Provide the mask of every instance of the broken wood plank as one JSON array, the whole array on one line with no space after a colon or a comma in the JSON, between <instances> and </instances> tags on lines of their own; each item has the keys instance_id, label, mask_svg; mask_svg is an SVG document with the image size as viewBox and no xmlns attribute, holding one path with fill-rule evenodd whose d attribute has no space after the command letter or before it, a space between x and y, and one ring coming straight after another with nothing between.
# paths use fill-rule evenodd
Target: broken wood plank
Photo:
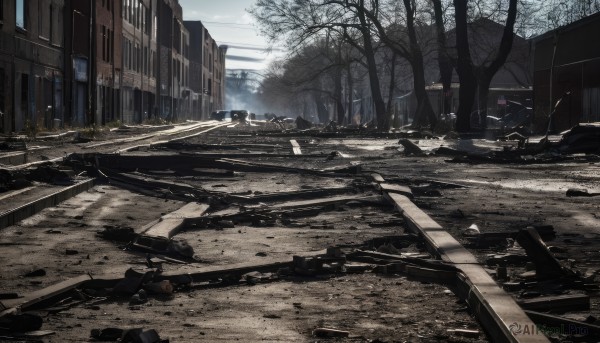
<instances>
[{"instance_id":1,"label":"broken wood plank","mask_svg":"<svg viewBox=\"0 0 600 343\"><path fill-rule=\"evenodd\" d=\"M562 313L570 311L585 311L590 309L590 296L583 294L566 294L568 295L549 296L527 299L523 299L518 301L519 304L523 309L537 311L550 311L556 313Z\"/></svg>"},{"instance_id":2,"label":"broken wood plank","mask_svg":"<svg viewBox=\"0 0 600 343\"><path fill-rule=\"evenodd\" d=\"M511 325L516 322L522 325L534 325L512 297L499 287L496 283L479 263L475 257L438 224L420 209L405 196L387 192L386 196L402 214L410 229L422 234L431 250L444 261L453 263L461 271L457 275L457 293L466 300L469 306L491 337L498 341L507 342L550 342L544 335L514 335L511 331Z\"/></svg>"},{"instance_id":3,"label":"broken wood plank","mask_svg":"<svg viewBox=\"0 0 600 343\"><path fill-rule=\"evenodd\" d=\"M145 235L157 237L162 237L170 239L178 233L184 225L188 219L200 218L208 209L209 205L197 203L189 203L177 210L161 217L158 223L155 224L148 228L144 233Z\"/></svg>"},{"instance_id":4,"label":"broken wood plank","mask_svg":"<svg viewBox=\"0 0 600 343\"><path fill-rule=\"evenodd\" d=\"M371 173L371 175L372 179L376 182L381 183L385 182L385 180L380 174L376 173Z\"/></svg>"},{"instance_id":5,"label":"broken wood plank","mask_svg":"<svg viewBox=\"0 0 600 343\"><path fill-rule=\"evenodd\" d=\"M549 314L526 310L525 312L533 322L537 324L534 328L538 332L540 327L548 330L548 331L561 333L565 335L576 336L581 336L589 341L591 340L596 341L600 336L600 326L566 318ZM528 327L529 332L533 332L532 327ZM521 332L524 327L521 325Z\"/></svg>"},{"instance_id":6,"label":"broken wood plank","mask_svg":"<svg viewBox=\"0 0 600 343\"><path fill-rule=\"evenodd\" d=\"M300 146L296 140L295 139L291 139L290 142L292 146L293 150L293 153L296 155L302 155L302 152Z\"/></svg>"},{"instance_id":7,"label":"broken wood plank","mask_svg":"<svg viewBox=\"0 0 600 343\"><path fill-rule=\"evenodd\" d=\"M210 281L220 279L240 277L245 274L256 271L259 272L276 272L283 268L293 268L293 261L288 258L283 259L275 259L267 263L258 264L254 263L242 263L228 266L226 269L221 266L210 266L201 268L195 271L183 274L170 273L166 272L160 273L155 281L168 280L177 283L177 281L185 278L197 283ZM84 287L95 288L111 288L123 279L123 276L116 277L112 275L99 275L85 283ZM309 257L324 255L327 250L318 250L320 251L306 252L302 253L302 256ZM139 276L143 276L145 274L138 272Z\"/></svg>"},{"instance_id":8,"label":"broken wood plank","mask_svg":"<svg viewBox=\"0 0 600 343\"><path fill-rule=\"evenodd\" d=\"M385 182L379 184L380 188L383 192L388 192L397 193L408 197L409 198L413 198L413 194L411 189L409 187L395 184L385 183Z\"/></svg>"},{"instance_id":9,"label":"broken wood plank","mask_svg":"<svg viewBox=\"0 0 600 343\"><path fill-rule=\"evenodd\" d=\"M438 256L444 261L459 264L469 263L474 264L478 264L477 259L453 237L410 200L405 196L393 193L387 193L386 196L403 215L410 229L417 234L422 234L429 244L432 253Z\"/></svg>"},{"instance_id":10,"label":"broken wood plank","mask_svg":"<svg viewBox=\"0 0 600 343\"><path fill-rule=\"evenodd\" d=\"M3 301L3 306L8 309L0 313L0 318L10 312L12 308L18 307L22 310L25 310L36 304L71 290L92 279L89 275L81 275L37 291L31 293L26 295L22 298L7 300Z\"/></svg>"},{"instance_id":11,"label":"broken wood plank","mask_svg":"<svg viewBox=\"0 0 600 343\"><path fill-rule=\"evenodd\" d=\"M524 248L528 257L534 262L536 269L536 276L543 278L550 278L559 277L565 274L565 270L560 263L550 252L538 233L534 228L527 228L520 231L516 239L519 244Z\"/></svg>"},{"instance_id":12,"label":"broken wood plank","mask_svg":"<svg viewBox=\"0 0 600 343\"><path fill-rule=\"evenodd\" d=\"M366 202L377 203L383 203L383 200L381 196L350 195L347 196L343 196L306 200L294 201L277 204L272 205L271 208L275 210L302 208L309 207L330 205L342 203L346 203L352 201Z\"/></svg>"}]
</instances>

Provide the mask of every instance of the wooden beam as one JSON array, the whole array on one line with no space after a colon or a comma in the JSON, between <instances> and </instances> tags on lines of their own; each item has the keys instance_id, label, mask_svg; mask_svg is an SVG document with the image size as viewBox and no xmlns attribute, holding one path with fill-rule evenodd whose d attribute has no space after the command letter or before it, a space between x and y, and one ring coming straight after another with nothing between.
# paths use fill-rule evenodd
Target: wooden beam
<instances>
[{"instance_id":1,"label":"wooden beam","mask_svg":"<svg viewBox=\"0 0 600 343\"><path fill-rule=\"evenodd\" d=\"M536 275L543 278L547 277L549 278L562 276L565 272L559 261L552 255L538 233L534 228L528 228L520 231L516 238L516 240L525 250L528 256L533 262L536 268Z\"/></svg>"},{"instance_id":2,"label":"wooden beam","mask_svg":"<svg viewBox=\"0 0 600 343\"><path fill-rule=\"evenodd\" d=\"M37 291L31 293L26 295L22 298L8 300L4 300L2 303L7 310L0 312L0 317L10 313L12 308L18 307L22 310L25 310L38 303L71 290L84 283L92 279L90 275L81 275Z\"/></svg>"},{"instance_id":3,"label":"wooden beam","mask_svg":"<svg viewBox=\"0 0 600 343\"><path fill-rule=\"evenodd\" d=\"M451 263L460 270L458 274L457 293L466 300L472 310L494 341L501 342L545 343L550 341L543 335L514 335L510 327L516 323L521 326L534 325L533 323L511 296L500 287L496 283L479 263L476 258L445 230L425 213L415 205L405 196L393 193L387 193L386 196L403 215L410 229L421 234L425 238L430 250L444 261Z\"/></svg>"},{"instance_id":4,"label":"wooden beam","mask_svg":"<svg viewBox=\"0 0 600 343\"><path fill-rule=\"evenodd\" d=\"M600 326L549 314L532 311L524 311L537 325L535 328L539 331L540 328L552 332L563 333L566 335L582 336L585 341L597 341L600 336ZM524 330L522 326L520 330Z\"/></svg>"},{"instance_id":5,"label":"wooden beam","mask_svg":"<svg viewBox=\"0 0 600 343\"><path fill-rule=\"evenodd\" d=\"M307 200L294 201L277 204L272 205L270 208L274 210L301 208L319 206L334 205L332 204L346 203L352 201L377 202L383 202L381 196L347 195L333 197Z\"/></svg>"},{"instance_id":6,"label":"wooden beam","mask_svg":"<svg viewBox=\"0 0 600 343\"><path fill-rule=\"evenodd\" d=\"M185 224L187 219L193 219L201 217L208 209L210 205L195 203L188 203L180 209L165 215L156 223L148 228L142 233L148 236L159 237L170 239L178 233Z\"/></svg>"},{"instance_id":7,"label":"wooden beam","mask_svg":"<svg viewBox=\"0 0 600 343\"><path fill-rule=\"evenodd\" d=\"M518 300L518 302L521 307L527 310L540 311L549 311L557 313L572 311L586 311L590 309L590 296L583 294L566 294L568 295L549 296Z\"/></svg>"},{"instance_id":8,"label":"wooden beam","mask_svg":"<svg viewBox=\"0 0 600 343\"><path fill-rule=\"evenodd\" d=\"M293 153L296 155L302 155L302 152L300 146L296 140L295 139L291 139L290 142L292 146L293 150Z\"/></svg>"}]
</instances>

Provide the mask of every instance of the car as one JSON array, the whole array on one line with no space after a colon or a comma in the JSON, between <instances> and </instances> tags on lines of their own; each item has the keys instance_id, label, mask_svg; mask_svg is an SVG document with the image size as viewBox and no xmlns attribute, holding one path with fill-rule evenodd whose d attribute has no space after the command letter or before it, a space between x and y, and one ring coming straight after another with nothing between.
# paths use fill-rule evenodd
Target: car
<instances>
[{"instance_id":1,"label":"car","mask_svg":"<svg viewBox=\"0 0 600 343\"><path fill-rule=\"evenodd\" d=\"M249 115L249 112L246 110L233 110L231 111L230 112L232 121L246 121Z\"/></svg>"},{"instance_id":2,"label":"car","mask_svg":"<svg viewBox=\"0 0 600 343\"><path fill-rule=\"evenodd\" d=\"M219 111L212 112L210 116L210 119L215 120L222 121L226 119L226 118L230 118L230 111L222 110L217 110Z\"/></svg>"}]
</instances>

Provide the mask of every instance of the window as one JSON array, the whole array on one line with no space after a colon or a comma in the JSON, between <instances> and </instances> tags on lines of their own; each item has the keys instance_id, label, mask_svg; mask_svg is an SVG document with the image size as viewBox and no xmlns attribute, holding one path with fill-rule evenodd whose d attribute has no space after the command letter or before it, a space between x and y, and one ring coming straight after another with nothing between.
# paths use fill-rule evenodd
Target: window
<instances>
[{"instance_id":1,"label":"window","mask_svg":"<svg viewBox=\"0 0 600 343\"><path fill-rule=\"evenodd\" d=\"M2 0L0 0L0 21L1 23L4 19L4 1Z\"/></svg>"},{"instance_id":2,"label":"window","mask_svg":"<svg viewBox=\"0 0 600 343\"><path fill-rule=\"evenodd\" d=\"M52 17L51 18L52 6L48 0L38 0L38 35L41 39L48 40L50 39L50 29Z\"/></svg>"},{"instance_id":3,"label":"window","mask_svg":"<svg viewBox=\"0 0 600 343\"><path fill-rule=\"evenodd\" d=\"M16 0L15 4L16 16L16 26L21 29L25 30L27 22L25 21L27 20L26 15L26 5L25 0Z\"/></svg>"}]
</instances>

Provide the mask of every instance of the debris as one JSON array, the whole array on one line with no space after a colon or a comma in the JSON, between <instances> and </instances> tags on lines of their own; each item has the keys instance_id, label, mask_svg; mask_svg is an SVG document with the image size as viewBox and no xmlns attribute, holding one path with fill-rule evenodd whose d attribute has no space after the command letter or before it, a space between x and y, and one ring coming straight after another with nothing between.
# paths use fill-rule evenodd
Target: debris
<instances>
[{"instance_id":1,"label":"debris","mask_svg":"<svg viewBox=\"0 0 600 343\"><path fill-rule=\"evenodd\" d=\"M122 343L168 343L170 340L162 340L156 331L153 329L145 331L142 329L133 329L125 331L121 340Z\"/></svg>"},{"instance_id":2,"label":"debris","mask_svg":"<svg viewBox=\"0 0 600 343\"><path fill-rule=\"evenodd\" d=\"M130 304L134 305L138 305L146 303L148 300L147 294L145 290L141 289L139 291L130 298Z\"/></svg>"},{"instance_id":3,"label":"debris","mask_svg":"<svg viewBox=\"0 0 600 343\"><path fill-rule=\"evenodd\" d=\"M174 287L172 283L168 280L163 280L159 282L153 282L144 284L144 289L149 292L153 294L172 294L174 290Z\"/></svg>"},{"instance_id":4,"label":"debris","mask_svg":"<svg viewBox=\"0 0 600 343\"><path fill-rule=\"evenodd\" d=\"M42 327L43 319L39 316L34 314L28 313L24 313L20 314L8 314L4 316L0 317L0 327L7 329L10 332L21 332L19 333L34 331L38 330Z\"/></svg>"},{"instance_id":5,"label":"debris","mask_svg":"<svg viewBox=\"0 0 600 343\"><path fill-rule=\"evenodd\" d=\"M451 334L453 334L459 336L471 338L479 338L480 334L481 333L477 330L457 329L448 329L447 332Z\"/></svg>"},{"instance_id":6,"label":"debris","mask_svg":"<svg viewBox=\"0 0 600 343\"><path fill-rule=\"evenodd\" d=\"M116 341L122 338L123 336L124 331L123 329L115 328L108 328L104 329L92 329L90 335L90 336L96 340L101 341Z\"/></svg>"},{"instance_id":7,"label":"debris","mask_svg":"<svg viewBox=\"0 0 600 343\"><path fill-rule=\"evenodd\" d=\"M600 326L595 325L584 322L544 313L526 310L525 312L529 318L538 325L543 325L554 328L568 328L569 330L568 334L572 336L585 336L587 341L593 340L595 341L600 338Z\"/></svg>"},{"instance_id":8,"label":"debris","mask_svg":"<svg viewBox=\"0 0 600 343\"><path fill-rule=\"evenodd\" d=\"M37 269L22 275L25 277L39 277L46 276L46 271L43 269Z\"/></svg>"},{"instance_id":9,"label":"debris","mask_svg":"<svg viewBox=\"0 0 600 343\"><path fill-rule=\"evenodd\" d=\"M424 155L424 154L421 148L420 148L415 144L409 140L407 139L401 139L398 143L402 145L404 147L404 151L405 155L411 155L420 156Z\"/></svg>"},{"instance_id":10,"label":"debris","mask_svg":"<svg viewBox=\"0 0 600 343\"><path fill-rule=\"evenodd\" d=\"M103 231L97 233L98 236L104 239L112 241L127 243L132 242L137 236L133 228L129 227L124 227L116 226L118 227L110 226L105 226Z\"/></svg>"},{"instance_id":11,"label":"debris","mask_svg":"<svg viewBox=\"0 0 600 343\"><path fill-rule=\"evenodd\" d=\"M347 331L340 330L331 328L315 328L317 329L313 330L313 335L316 337L326 338L329 337L348 337L350 333Z\"/></svg>"},{"instance_id":12,"label":"debris","mask_svg":"<svg viewBox=\"0 0 600 343\"><path fill-rule=\"evenodd\" d=\"M600 195L600 193L591 193L586 189L572 188L567 190L566 195L568 197L591 197Z\"/></svg>"},{"instance_id":13,"label":"debris","mask_svg":"<svg viewBox=\"0 0 600 343\"><path fill-rule=\"evenodd\" d=\"M557 260L552 255L538 233L534 228L528 228L520 231L516 239L519 244L524 248L528 257L534 262L536 269L536 274L538 277L545 278L559 277L565 274L565 270Z\"/></svg>"},{"instance_id":14,"label":"debris","mask_svg":"<svg viewBox=\"0 0 600 343\"><path fill-rule=\"evenodd\" d=\"M16 293L0 293L0 300L11 299L15 299L19 298L19 295Z\"/></svg>"},{"instance_id":15,"label":"debris","mask_svg":"<svg viewBox=\"0 0 600 343\"><path fill-rule=\"evenodd\" d=\"M558 145L559 152L570 154L579 153L598 153L600 150L600 125L596 123L589 123L583 124L583 123L573 127L573 128L563 134L562 138Z\"/></svg>"},{"instance_id":16,"label":"debris","mask_svg":"<svg viewBox=\"0 0 600 343\"><path fill-rule=\"evenodd\" d=\"M545 312L550 311L554 313L562 313L572 311L586 311L590 309L590 296L583 294L568 294L566 295L551 296L543 297L539 297L532 299L524 299L518 301L519 305L526 310L541 311Z\"/></svg>"},{"instance_id":17,"label":"debris","mask_svg":"<svg viewBox=\"0 0 600 343\"><path fill-rule=\"evenodd\" d=\"M309 129L313 127L313 123L305 119L300 116L298 116L295 121L296 125L296 128L299 130L304 130Z\"/></svg>"},{"instance_id":18,"label":"debris","mask_svg":"<svg viewBox=\"0 0 600 343\"><path fill-rule=\"evenodd\" d=\"M245 273L247 274L242 275L241 280L245 281L249 284L254 285L260 283L272 281L278 279L277 275L273 273L264 273L258 272L254 271L256 272Z\"/></svg>"},{"instance_id":19,"label":"debris","mask_svg":"<svg viewBox=\"0 0 600 343\"><path fill-rule=\"evenodd\" d=\"M463 235L468 236L475 236L480 234L480 232L479 227L475 224L470 225L467 229L463 230Z\"/></svg>"}]
</instances>

